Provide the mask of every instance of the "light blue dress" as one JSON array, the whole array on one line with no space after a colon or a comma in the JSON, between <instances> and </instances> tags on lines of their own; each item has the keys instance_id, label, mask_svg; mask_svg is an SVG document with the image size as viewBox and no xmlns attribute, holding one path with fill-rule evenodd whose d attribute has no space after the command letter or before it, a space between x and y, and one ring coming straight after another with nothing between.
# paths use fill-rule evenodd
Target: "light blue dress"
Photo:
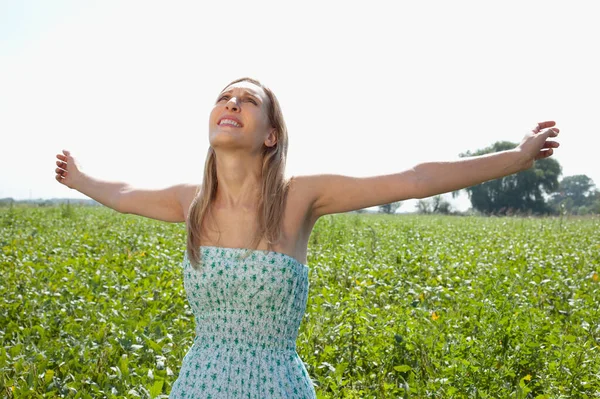
<instances>
[{"instance_id":1,"label":"light blue dress","mask_svg":"<svg viewBox=\"0 0 600 399\"><path fill-rule=\"evenodd\" d=\"M192 398L212 399L231 398L262 399L266 398L305 399L315 399L316 395L312 382L302 361L296 351L296 341L301 321L305 312L308 294L308 267L287 254L270 251L202 246L201 253L203 262L198 272L192 267L185 252L183 263L184 282L187 298L195 317L195 338L193 344L185 356L177 379L172 387L169 399Z\"/></svg>"}]
</instances>

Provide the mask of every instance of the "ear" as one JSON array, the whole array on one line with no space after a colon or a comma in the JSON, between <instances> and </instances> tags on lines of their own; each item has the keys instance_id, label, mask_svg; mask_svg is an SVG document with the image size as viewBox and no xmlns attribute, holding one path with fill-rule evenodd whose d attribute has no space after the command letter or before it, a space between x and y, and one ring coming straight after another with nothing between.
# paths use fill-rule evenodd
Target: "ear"
<instances>
[{"instance_id":1,"label":"ear","mask_svg":"<svg viewBox=\"0 0 600 399\"><path fill-rule=\"evenodd\" d=\"M268 136L264 143L267 147L272 147L276 145L277 143L276 129L274 128L273 127L270 131Z\"/></svg>"}]
</instances>

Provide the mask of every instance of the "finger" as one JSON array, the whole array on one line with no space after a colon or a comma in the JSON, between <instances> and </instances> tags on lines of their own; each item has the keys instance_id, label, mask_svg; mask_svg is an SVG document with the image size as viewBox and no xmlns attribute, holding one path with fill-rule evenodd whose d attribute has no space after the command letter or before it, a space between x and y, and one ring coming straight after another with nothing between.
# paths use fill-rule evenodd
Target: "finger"
<instances>
[{"instance_id":1,"label":"finger","mask_svg":"<svg viewBox=\"0 0 600 399\"><path fill-rule=\"evenodd\" d=\"M67 157L66 156L61 154L57 154L56 157L59 159L63 161L67 161Z\"/></svg>"},{"instance_id":2,"label":"finger","mask_svg":"<svg viewBox=\"0 0 600 399\"><path fill-rule=\"evenodd\" d=\"M56 161L57 166L61 167L63 169L67 169L67 163L62 161Z\"/></svg>"},{"instance_id":3,"label":"finger","mask_svg":"<svg viewBox=\"0 0 600 399\"><path fill-rule=\"evenodd\" d=\"M55 178L59 183L63 184L63 180L62 182L63 178L61 176L57 175L56 174Z\"/></svg>"},{"instance_id":4,"label":"finger","mask_svg":"<svg viewBox=\"0 0 600 399\"><path fill-rule=\"evenodd\" d=\"M56 168L55 171L58 174L63 175L64 172L66 172L66 170L60 168Z\"/></svg>"},{"instance_id":5,"label":"finger","mask_svg":"<svg viewBox=\"0 0 600 399\"><path fill-rule=\"evenodd\" d=\"M536 133L536 134L542 131L543 129L551 127L555 125L555 122L553 121L548 121L544 122L539 122L535 128L531 130L534 132L532 133Z\"/></svg>"},{"instance_id":6,"label":"finger","mask_svg":"<svg viewBox=\"0 0 600 399\"><path fill-rule=\"evenodd\" d=\"M70 151L62 149L64 150L61 151L65 154L64 155L68 156L70 155Z\"/></svg>"},{"instance_id":7,"label":"finger","mask_svg":"<svg viewBox=\"0 0 600 399\"><path fill-rule=\"evenodd\" d=\"M543 148L555 148L559 147L560 144L558 142L552 141L546 141L544 144Z\"/></svg>"},{"instance_id":8,"label":"finger","mask_svg":"<svg viewBox=\"0 0 600 399\"><path fill-rule=\"evenodd\" d=\"M539 131L541 131L543 129L552 127L556 125L555 121L546 121L542 122L539 122L537 126L538 130Z\"/></svg>"},{"instance_id":9,"label":"finger","mask_svg":"<svg viewBox=\"0 0 600 399\"><path fill-rule=\"evenodd\" d=\"M540 153L534 158L537 160L549 157L550 156L553 154L553 150L550 148L551 149L540 151Z\"/></svg>"},{"instance_id":10,"label":"finger","mask_svg":"<svg viewBox=\"0 0 600 399\"><path fill-rule=\"evenodd\" d=\"M558 136L559 130L558 128L550 128L543 132L542 134L544 134L548 137L554 137Z\"/></svg>"}]
</instances>

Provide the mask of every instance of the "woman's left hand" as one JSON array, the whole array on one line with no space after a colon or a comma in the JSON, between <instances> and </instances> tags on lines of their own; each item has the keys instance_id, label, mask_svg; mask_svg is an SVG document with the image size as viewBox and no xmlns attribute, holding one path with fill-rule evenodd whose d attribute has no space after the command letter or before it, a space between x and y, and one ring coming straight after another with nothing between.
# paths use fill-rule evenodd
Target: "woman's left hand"
<instances>
[{"instance_id":1,"label":"woman's left hand","mask_svg":"<svg viewBox=\"0 0 600 399\"><path fill-rule=\"evenodd\" d=\"M546 121L544 122L540 122L531 132L526 134L516 149L523 154L523 161L524 169L528 169L532 167L535 160L546 158L553 154L553 148L559 147L559 143L555 141L546 140L550 137L558 137L559 129L553 127L557 124L553 121Z\"/></svg>"}]
</instances>

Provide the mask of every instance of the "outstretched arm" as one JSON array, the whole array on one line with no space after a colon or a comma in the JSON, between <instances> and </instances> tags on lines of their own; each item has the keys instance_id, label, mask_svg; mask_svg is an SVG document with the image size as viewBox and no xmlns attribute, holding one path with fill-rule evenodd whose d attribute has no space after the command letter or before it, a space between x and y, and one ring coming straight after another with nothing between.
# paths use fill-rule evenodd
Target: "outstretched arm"
<instances>
[{"instance_id":1,"label":"outstretched arm","mask_svg":"<svg viewBox=\"0 0 600 399\"><path fill-rule=\"evenodd\" d=\"M76 159L67 150L63 150L63 154L57 154L56 181L70 188L74 189L104 205L120 213L133 214L153 219L169 222L184 222L187 210L195 195L200 190L200 185L194 184L179 184L160 189L142 189L134 187L127 183L118 181L107 181L89 175L82 172Z\"/></svg>"},{"instance_id":2,"label":"outstretched arm","mask_svg":"<svg viewBox=\"0 0 600 399\"><path fill-rule=\"evenodd\" d=\"M545 141L550 137L557 137L559 130L555 128L549 129L556 124L552 121L538 123L536 128L527 134L516 148L511 150L445 162L428 162L419 164L405 171L395 174L362 178L334 175L297 176L297 180L303 196L311 205L311 215L315 219L326 214L345 212L408 199L423 198L464 188L529 169L535 160L550 156L559 144L553 141Z\"/></svg>"},{"instance_id":3,"label":"outstretched arm","mask_svg":"<svg viewBox=\"0 0 600 399\"><path fill-rule=\"evenodd\" d=\"M415 169L418 177L417 182L418 198L425 198L439 194L457 190L479 184L483 182L507 176L528 169L533 166L533 161L551 156L554 148L559 147L559 142L545 140L549 137L556 137L560 130L556 128L548 129L543 132L541 130L555 126L555 121L540 122L533 130L524 137L522 141L515 149L461 159L456 161L440 162L428 162L417 165Z\"/></svg>"}]
</instances>

